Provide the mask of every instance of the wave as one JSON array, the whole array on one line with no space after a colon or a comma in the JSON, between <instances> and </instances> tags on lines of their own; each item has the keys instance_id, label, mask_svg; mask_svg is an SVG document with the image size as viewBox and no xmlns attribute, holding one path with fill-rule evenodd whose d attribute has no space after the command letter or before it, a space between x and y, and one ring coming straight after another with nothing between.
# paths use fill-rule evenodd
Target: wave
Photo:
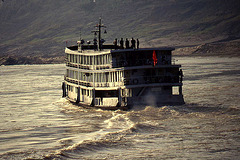
<instances>
[{"instance_id":1,"label":"wave","mask_svg":"<svg viewBox=\"0 0 240 160\"><path fill-rule=\"evenodd\" d=\"M180 113L175 110L173 106L165 106L160 108L148 106L141 110L136 111L132 110L127 112L119 111L111 112L112 116L106 120L104 122L102 129L92 133L88 133L88 138L83 140L79 140L79 142L72 145L63 149L61 149L52 154L45 156L44 159L83 159L91 154L95 152L116 149L123 147L131 147L134 143L133 141L134 137L146 132L154 132L159 129L162 130L165 128L161 126L161 120L163 119L170 118L174 116L178 116ZM97 110L94 112L110 112L108 111L103 111ZM136 120L136 117L141 118Z\"/></svg>"},{"instance_id":2,"label":"wave","mask_svg":"<svg viewBox=\"0 0 240 160\"><path fill-rule=\"evenodd\" d=\"M227 109L219 108L208 106L202 106L195 104L188 104L180 106L165 106L161 107L145 106L144 110L118 111L104 111L100 110L90 111L86 114L91 114L92 117L94 112L98 116L101 111L102 115L104 113L113 114L108 119L104 120L101 129L95 132L90 133L86 133L85 139L78 139L77 144L75 140L73 145L69 146L65 146L65 148L58 150L51 154L47 155L42 159L83 159L92 155L97 155L92 153L100 152L98 155L103 152L111 151L116 150L123 148L134 147L134 145L136 137L140 137L144 139L151 138L151 136L165 136L158 133L163 132L167 132L167 129L164 123L169 120L181 118L187 119L196 118L201 118L215 116L220 114L218 113L227 113L225 114L236 112L236 109ZM66 141L71 141L71 139L66 139Z\"/></svg>"},{"instance_id":3,"label":"wave","mask_svg":"<svg viewBox=\"0 0 240 160\"><path fill-rule=\"evenodd\" d=\"M135 124L134 122L130 120L127 114L118 113L118 111L114 112L112 112L112 117L104 121L104 127L98 131L91 133L88 134L88 138L85 139L73 145L63 149L61 149L52 154L45 156L44 159L53 159L57 158L62 159L60 158L77 159L81 158L82 155L87 153L92 152L106 148L114 148L118 147L122 145L126 146L126 142L124 140L127 134L131 134Z\"/></svg>"}]
</instances>

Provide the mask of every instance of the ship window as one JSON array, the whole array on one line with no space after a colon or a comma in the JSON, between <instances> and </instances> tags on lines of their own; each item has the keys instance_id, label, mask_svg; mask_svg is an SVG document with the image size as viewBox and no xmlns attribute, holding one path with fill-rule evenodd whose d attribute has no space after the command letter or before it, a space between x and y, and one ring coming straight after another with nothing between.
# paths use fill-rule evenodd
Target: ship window
<instances>
[{"instance_id":1,"label":"ship window","mask_svg":"<svg viewBox=\"0 0 240 160\"><path fill-rule=\"evenodd\" d=\"M100 56L96 56L95 59L95 64L98 65L98 57Z\"/></svg>"},{"instance_id":2,"label":"ship window","mask_svg":"<svg viewBox=\"0 0 240 160\"><path fill-rule=\"evenodd\" d=\"M80 63L83 64L83 57L84 56L80 55Z\"/></svg>"},{"instance_id":3,"label":"ship window","mask_svg":"<svg viewBox=\"0 0 240 160\"><path fill-rule=\"evenodd\" d=\"M74 87L76 95L78 92L78 88Z\"/></svg>"},{"instance_id":4,"label":"ship window","mask_svg":"<svg viewBox=\"0 0 240 160\"><path fill-rule=\"evenodd\" d=\"M67 68L66 75L68 78L69 76L69 70Z\"/></svg>"},{"instance_id":5,"label":"ship window","mask_svg":"<svg viewBox=\"0 0 240 160\"><path fill-rule=\"evenodd\" d=\"M89 59L91 58L88 56L87 57L87 65L91 64L90 63Z\"/></svg>"},{"instance_id":6,"label":"ship window","mask_svg":"<svg viewBox=\"0 0 240 160\"><path fill-rule=\"evenodd\" d=\"M72 55L70 53L69 57L69 61L72 62Z\"/></svg>"},{"instance_id":7,"label":"ship window","mask_svg":"<svg viewBox=\"0 0 240 160\"><path fill-rule=\"evenodd\" d=\"M83 64L86 64L86 56L83 56Z\"/></svg>"},{"instance_id":8,"label":"ship window","mask_svg":"<svg viewBox=\"0 0 240 160\"><path fill-rule=\"evenodd\" d=\"M71 60L72 64L73 62L74 57L72 56L75 56L71 54Z\"/></svg>"},{"instance_id":9,"label":"ship window","mask_svg":"<svg viewBox=\"0 0 240 160\"><path fill-rule=\"evenodd\" d=\"M93 65L92 61L92 57L90 57L90 65Z\"/></svg>"},{"instance_id":10,"label":"ship window","mask_svg":"<svg viewBox=\"0 0 240 160\"><path fill-rule=\"evenodd\" d=\"M99 56L99 64L102 65L102 56Z\"/></svg>"},{"instance_id":11,"label":"ship window","mask_svg":"<svg viewBox=\"0 0 240 160\"><path fill-rule=\"evenodd\" d=\"M97 61L97 65L99 65L99 57L101 56L98 56L96 57Z\"/></svg>"},{"instance_id":12,"label":"ship window","mask_svg":"<svg viewBox=\"0 0 240 160\"><path fill-rule=\"evenodd\" d=\"M99 82L101 82L101 81L102 76L100 72L99 77Z\"/></svg>"},{"instance_id":13,"label":"ship window","mask_svg":"<svg viewBox=\"0 0 240 160\"><path fill-rule=\"evenodd\" d=\"M70 75L71 78L74 78L74 71L71 70Z\"/></svg>"},{"instance_id":14,"label":"ship window","mask_svg":"<svg viewBox=\"0 0 240 160\"><path fill-rule=\"evenodd\" d=\"M93 74L91 72L90 77L90 82L93 82Z\"/></svg>"},{"instance_id":15,"label":"ship window","mask_svg":"<svg viewBox=\"0 0 240 160\"><path fill-rule=\"evenodd\" d=\"M92 97L92 90L90 90L89 93L90 95L88 96Z\"/></svg>"},{"instance_id":16,"label":"ship window","mask_svg":"<svg viewBox=\"0 0 240 160\"><path fill-rule=\"evenodd\" d=\"M70 62L70 54L68 54L67 57L67 61Z\"/></svg>"},{"instance_id":17,"label":"ship window","mask_svg":"<svg viewBox=\"0 0 240 160\"><path fill-rule=\"evenodd\" d=\"M93 56L93 64L96 65L97 64L96 61L96 56Z\"/></svg>"},{"instance_id":18,"label":"ship window","mask_svg":"<svg viewBox=\"0 0 240 160\"><path fill-rule=\"evenodd\" d=\"M104 55L103 58L103 64L106 64L106 55Z\"/></svg>"},{"instance_id":19,"label":"ship window","mask_svg":"<svg viewBox=\"0 0 240 160\"><path fill-rule=\"evenodd\" d=\"M119 90L110 90L106 91L96 90L95 92L95 96L98 97L118 97L119 92L117 91Z\"/></svg>"},{"instance_id":20,"label":"ship window","mask_svg":"<svg viewBox=\"0 0 240 160\"><path fill-rule=\"evenodd\" d=\"M78 79L78 71L75 71L75 77L73 78Z\"/></svg>"},{"instance_id":21,"label":"ship window","mask_svg":"<svg viewBox=\"0 0 240 160\"><path fill-rule=\"evenodd\" d=\"M172 95L179 95L179 87L175 86L172 88Z\"/></svg>"}]
</instances>

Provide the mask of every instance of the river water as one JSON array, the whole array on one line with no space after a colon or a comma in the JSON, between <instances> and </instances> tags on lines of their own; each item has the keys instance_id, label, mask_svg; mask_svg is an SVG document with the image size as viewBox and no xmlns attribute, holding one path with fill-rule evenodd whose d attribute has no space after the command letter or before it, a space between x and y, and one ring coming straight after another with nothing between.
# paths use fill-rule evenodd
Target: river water
<instances>
[{"instance_id":1,"label":"river water","mask_svg":"<svg viewBox=\"0 0 240 160\"><path fill-rule=\"evenodd\" d=\"M128 111L104 111L97 109L86 109L75 106L61 97L61 84L65 70L64 64L50 65L27 65L5 66L0 66L0 102L0 159L137 159L208 159L239 159L240 155L240 58L198 57L175 57L177 64L182 64L182 68L184 73L184 81L183 92L186 104L181 106L146 106L140 108L136 107L132 110Z\"/></svg>"}]
</instances>

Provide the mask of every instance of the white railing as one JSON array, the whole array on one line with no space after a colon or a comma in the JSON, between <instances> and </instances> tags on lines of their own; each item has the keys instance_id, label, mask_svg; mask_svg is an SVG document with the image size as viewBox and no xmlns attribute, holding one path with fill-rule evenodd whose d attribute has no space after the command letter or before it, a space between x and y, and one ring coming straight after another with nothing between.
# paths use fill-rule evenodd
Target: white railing
<instances>
[{"instance_id":1,"label":"white railing","mask_svg":"<svg viewBox=\"0 0 240 160\"><path fill-rule=\"evenodd\" d=\"M104 97L102 98L95 98L95 105L98 106L117 106L118 102L118 97L106 97L108 98Z\"/></svg>"},{"instance_id":2,"label":"white railing","mask_svg":"<svg viewBox=\"0 0 240 160\"><path fill-rule=\"evenodd\" d=\"M142 84L159 83L181 83L180 81L180 77L176 75L174 76L140 76L132 78L127 79L127 77L124 81L118 82L91 82L78 80L66 77L65 80L71 83L73 83L77 85L80 85L90 87L119 87L125 85L138 85Z\"/></svg>"}]
</instances>

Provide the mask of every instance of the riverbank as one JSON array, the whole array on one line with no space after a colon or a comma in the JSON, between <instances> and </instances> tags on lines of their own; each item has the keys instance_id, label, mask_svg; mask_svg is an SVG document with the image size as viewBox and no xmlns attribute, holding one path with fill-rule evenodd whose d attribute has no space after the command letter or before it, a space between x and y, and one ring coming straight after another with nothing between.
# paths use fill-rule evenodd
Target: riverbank
<instances>
[{"instance_id":1,"label":"riverbank","mask_svg":"<svg viewBox=\"0 0 240 160\"><path fill-rule=\"evenodd\" d=\"M6 57L1 57L0 60L0 65L12 65L29 64L59 64L64 63L65 58L64 56L54 57L41 57L35 56L33 57L29 56L25 57L24 55L24 57L18 56L20 57L16 56L8 56Z\"/></svg>"},{"instance_id":2,"label":"riverbank","mask_svg":"<svg viewBox=\"0 0 240 160\"><path fill-rule=\"evenodd\" d=\"M240 57L240 39L235 39L237 40L223 41L215 42L202 44L200 45L183 47L177 48L173 51L173 55L182 56L211 56L230 57Z\"/></svg>"},{"instance_id":3,"label":"riverbank","mask_svg":"<svg viewBox=\"0 0 240 160\"><path fill-rule=\"evenodd\" d=\"M236 40L221 41L192 46L186 46L178 47L173 51L173 55L176 56L209 56L230 57L240 57L240 39L234 39ZM58 55L45 57L36 55L34 56L11 55L11 56L0 57L0 65L9 65L30 64L57 64L64 63L65 57L66 56L56 56Z\"/></svg>"}]
</instances>

